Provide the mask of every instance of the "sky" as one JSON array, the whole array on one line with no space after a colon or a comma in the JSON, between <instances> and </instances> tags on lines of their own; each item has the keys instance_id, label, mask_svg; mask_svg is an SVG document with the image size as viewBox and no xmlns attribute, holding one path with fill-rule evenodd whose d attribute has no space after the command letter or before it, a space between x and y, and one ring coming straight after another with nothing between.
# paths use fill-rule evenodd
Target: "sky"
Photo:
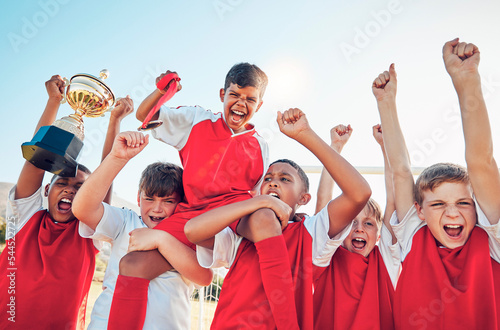
<instances>
[{"instance_id":1,"label":"sky","mask_svg":"<svg viewBox=\"0 0 500 330\"><path fill-rule=\"evenodd\" d=\"M146 95L153 91L155 78L166 70L178 71L183 88L167 105L200 105L215 112L223 110L218 94L227 72L233 64L240 62L255 63L267 73L269 81L263 105L252 121L269 144L271 160L288 157L303 166L319 168L320 162L304 147L280 133L275 122L277 112L296 106L304 111L312 128L329 143L329 129L338 124L351 124L355 132L341 154L352 164L361 169L383 167L383 158L372 136L372 126L380 121L370 86L375 77L395 62L398 75L398 103L399 117L413 166L422 167L445 161L465 164L463 139L457 98L442 61L441 50L444 43L456 37L477 44L481 53L480 73L493 131L496 159L500 161L500 69L499 60L500 5L499 1L405 0L266 1L262 0L115 1L41 0L37 1L3 1L0 8L0 59L3 81L0 90L2 100L0 141L3 141L0 182L16 182L23 162L20 145L30 140L47 99L44 83L55 73L68 78L78 73L97 75L104 67L111 73L106 82L118 97L131 96L137 108ZM178 153L171 147L153 139L147 148L127 165L115 180L114 191L122 198L135 202L140 172L153 161L167 161L180 164ZM79 160L93 170L98 166L109 115L102 118L85 118L85 145ZM384 206L385 194L382 175L366 175L376 200ZM122 121L122 130L136 130L140 123L131 115ZM59 108L58 119L74 111L66 103ZM314 198L319 174L310 173ZM314 213L314 200L301 211Z\"/></svg>"}]
</instances>

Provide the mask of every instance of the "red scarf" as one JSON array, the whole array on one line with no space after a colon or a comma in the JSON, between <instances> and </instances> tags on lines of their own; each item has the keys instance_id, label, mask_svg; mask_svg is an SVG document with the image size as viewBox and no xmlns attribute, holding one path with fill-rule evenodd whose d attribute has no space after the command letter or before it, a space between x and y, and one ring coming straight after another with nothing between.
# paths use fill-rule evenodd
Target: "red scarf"
<instances>
[{"instance_id":1,"label":"red scarf","mask_svg":"<svg viewBox=\"0 0 500 330\"><path fill-rule=\"evenodd\" d=\"M316 329L394 329L393 315L392 311L394 290L392 283L378 248L376 245L367 258L359 254L351 252L340 246L332 258L331 264L327 268L315 267L314 298L314 325Z\"/></svg>"},{"instance_id":2,"label":"red scarf","mask_svg":"<svg viewBox=\"0 0 500 330\"><path fill-rule=\"evenodd\" d=\"M225 278L220 298L211 328L216 329L236 329L240 327L254 329L275 329L276 327L262 283L260 272L258 256L254 244L244 239L238 248L237 255L234 262ZM292 275L291 282L295 291L295 302L289 303L295 303L299 324L301 330L309 330L313 328L312 305L312 239L302 221L288 224L283 233L289 253ZM273 299L280 299L279 295Z\"/></svg>"},{"instance_id":3,"label":"red scarf","mask_svg":"<svg viewBox=\"0 0 500 330\"><path fill-rule=\"evenodd\" d=\"M0 329L84 329L86 302L95 267L95 255L99 252L95 248L91 239L82 238L78 232L78 220L65 223L55 223L46 210L41 210L33 215L20 231L11 239L7 241L6 248L0 256ZM9 317L16 322L9 321Z\"/></svg>"},{"instance_id":4,"label":"red scarf","mask_svg":"<svg viewBox=\"0 0 500 330\"><path fill-rule=\"evenodd\" d=\"M499 329L498 319L500 315L500 265L490 257L490 252L488 242L488 235L480 227L475 227L465 245L452 249L438 247L437 243L426 225L413 236L411 251L403 262L403 270L397 284L395 296L394 314L396 327L402 329Z\"/></svg>"}]
</instances>

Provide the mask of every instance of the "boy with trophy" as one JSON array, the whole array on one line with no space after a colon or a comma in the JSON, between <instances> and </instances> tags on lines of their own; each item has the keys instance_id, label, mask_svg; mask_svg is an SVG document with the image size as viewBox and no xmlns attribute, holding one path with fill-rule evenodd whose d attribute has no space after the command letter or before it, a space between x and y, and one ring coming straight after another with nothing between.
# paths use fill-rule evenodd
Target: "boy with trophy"
<instances>
[{"instance_id":1,"label":"boy with trophy","mask_svg":"<svg viewBox=\"0 0 500 330\"><path fill-rule=\"evenodd\" d=\"M79 164L76 176L72 177L53 176L52 181L42 189L42 183L45 171L26 161L22 169L16 185L9 191L7 209L7 245L5 251L0 256L0 329L23 329L36 328L59 329L83 329L84 325L87 297L95 267L95 256L98 252L92 240L80 237L78 230L79 223L72 213L72 201L77 191L91 172L84 166ZM60 76L56 75L45 83L48 95L47 105L39 120L36 131L43 126L50 125L54 122L64 90L64 81ZM133 110L132 100L128 97L119 101L110 118L103 156L109 152L114 138L118 132L121 120ZM48 198L48 209L42 209L42 195Z\"/></svg>"}]
</instances>

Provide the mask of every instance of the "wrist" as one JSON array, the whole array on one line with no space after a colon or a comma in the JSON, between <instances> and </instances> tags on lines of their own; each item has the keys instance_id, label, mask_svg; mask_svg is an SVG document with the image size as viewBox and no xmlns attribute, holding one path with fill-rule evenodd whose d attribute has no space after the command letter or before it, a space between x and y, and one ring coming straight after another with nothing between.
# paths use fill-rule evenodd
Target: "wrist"
<instances>
[{"instance_id":1,"label":"wrist","mask_svg":"<svg viewBox=\"0 0 500 330\"><path fill-rule=\"evenodd\" d=\"M481 81L480 76L477 72L476 74L467 74L452 76L452 82L457 92L469 92L467 91L475 92L479 89L481 88Z\"/></svg>"},{"instance_id":2,"label":"wrist","mask_svg":"<svg viewBox=\"0 0 500 330\"><path fill-rule=\"evenodd\" d=\"M337 143L333 143L329 146L338 153L340 154L342 150L344 145L342 144Z\"/></svg>"},{"instance_id":3,"label":"wrist","mask_svg":"<svg viewBox=\"0 0 500 330\"><path fill-rule=\"evenodd\" d=\"M166 94L165 93L165 91L163 91L157 88L156 91L162 95Z\"/></svg>"},{"instance_id":4,"label":"wrist","mask_svg":"<svg viewBox=\"0 0 500 330\"><path fill-rule=\"evenodd\" d=\"M62 99L62 95L58 96L53 96L49 95L49 97L47 101L47 104L52 104L52 105L56 104L60 104L60 103Z\"/></svg>"}]
</instances>

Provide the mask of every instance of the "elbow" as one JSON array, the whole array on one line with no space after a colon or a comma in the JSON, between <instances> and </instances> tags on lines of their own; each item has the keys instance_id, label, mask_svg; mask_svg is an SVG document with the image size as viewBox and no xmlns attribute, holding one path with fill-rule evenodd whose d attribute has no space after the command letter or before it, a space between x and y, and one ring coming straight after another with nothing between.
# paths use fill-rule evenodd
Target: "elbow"
<instances>
[{"instance_id":1,"label":"elbow","mask_svg":"<svg viewBox=\"0 0 500 330\"><path fill-rule=\"evenodd\" d=\"M71 210L75 218L78 219L82 218L83 214L83 209L79 200L78 195L76 195L71 205Z\"/></svg>"},{"instance_id":2,"label":"elbow","mask_svg":"<svg viewBox=\"0 0 500 330\"><path fill-rule=\"evenodd\" d=\"M191 243L195 244L199 243L199 241L196 237L195 230L194 231L192 220L191 220L187 222L184 227L184 232L186 236L186 237Z\"/></svg>"},{"instance_id":3,"label":"elbow","mask_svg":"<svg viewBox=\"0 0 500 330\"><path fill-rule=\"evenodd\" d=\"M204 272L205 273L203 279L202 278L200 283L197 283L202 286L207 286L211 284L213 280L213 270L211 269L205 269Z\"/></svg>"},{"instance_id":4,"label":"elbow","mask_svg":"<svg viewBox=\"0 0 500 330\"><path fill-rule=\"evenodd\" d=\"M392 175L393 182L400 180L406 180L411 179L413 182L413 174L411 168L408 163L404 165L396 167L391 167Z\"/></svg>"},{"instance_id":5,"label":"elbow","mask_svg":"<svg viewBox=\"0 0 500 330\"><path fill-rule=\"evenodd\" d=\"M355 200L356 203L365 206L368 201L370 198L372 194L372 191L368 183L365 180L365 183L362 188L360 188L358 197L356 201Z\"/></svg>"},{"instance_id":6,"label":"elbow","mask_svg":"<svg viewBox=\"0 0 500 330\"><path fill-rule=\"evenodd\" d=\"M146 116L144 116L140 110L141 110L140 106L136 112L136 117L139 121L143 122L145 120Z\"/></svg>"},{"instance_id":7,"label":"elbow","mask_svg":"<svg viewBox=\"0 0 500 330\"><path fill-rule=\"evenodd\" d=\"M481 148L466 148L465 156L466 160L467 168L469 169L473 168L474 169L478 168L479 169L492 166L496 166L496 164L493 153L493 149L492 145L488 146L484 146Z\"/></svg>"}]
</instances>

